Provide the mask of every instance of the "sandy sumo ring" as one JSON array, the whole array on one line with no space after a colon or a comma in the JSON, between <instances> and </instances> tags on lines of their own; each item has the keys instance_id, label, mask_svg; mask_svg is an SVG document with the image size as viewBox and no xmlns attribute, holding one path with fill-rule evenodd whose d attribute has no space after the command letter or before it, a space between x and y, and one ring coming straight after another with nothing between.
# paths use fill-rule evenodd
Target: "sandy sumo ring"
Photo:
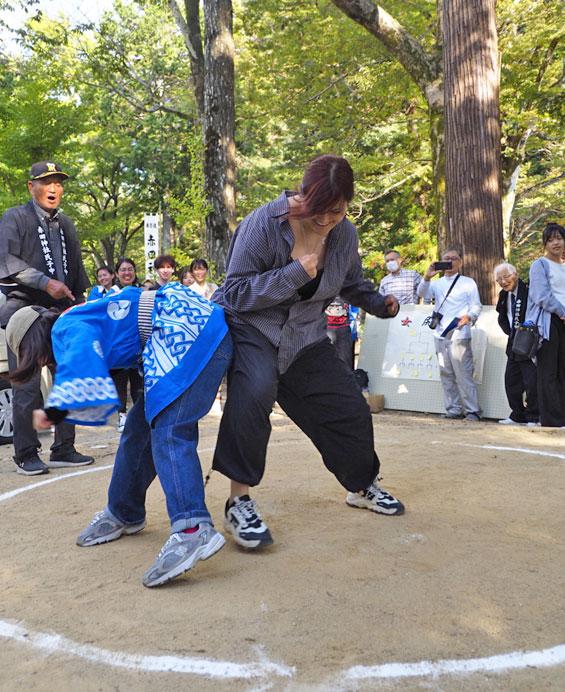
<instances>
[{"instance_id":1,"label":"sandy sumo ring","mask_svg":"<svg viewBox=\"0 0 565 692\"><path fill-rule=\"evenodd\" d=\"M258 662L246 664L197 658L161 655L157 656L117 652L75 642L55 633L34 632L15 622L0 619L0 636L26 645L44 653L72 656L113 667L146 672L169 672L202 676L214 679L242 679L263 678L271 676L292 677L297 670L293 667L269 661L258 648ZM461 660L422 661L413 663L396 662L373 666L354 666L337 675L344 681L379 679L391 680L419 677L436 679L441 676L458 676L476 673L501 673L533 667L550 667L565 664L565 644L538 651L520 651L489 657ZM11 499L22 493L73 477L112 469L112 464L100 467L73 472L10 491L0 495L0 503ZM565 454L542 452L537 450L487 445L468 445L461 442L461 446L466 446L503 451L511 451L556 458L565 460ZM212 449L200 450L206 453Z\"/></svg>"}]
</instances>

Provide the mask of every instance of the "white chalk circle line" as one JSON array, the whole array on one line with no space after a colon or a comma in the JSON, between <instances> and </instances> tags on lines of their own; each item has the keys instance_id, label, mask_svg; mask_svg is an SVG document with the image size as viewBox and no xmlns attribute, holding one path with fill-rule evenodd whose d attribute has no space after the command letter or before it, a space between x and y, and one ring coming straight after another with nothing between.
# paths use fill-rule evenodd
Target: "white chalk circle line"
<instances>
[{"instance_id":1,"label":"white chalk circle line","mask_svg":"<svg viewBox=\"0 0 565 692\"><path fill-rule=\"evenodd\" d=\"M294 672L294 668L264 660L256 663L241 664L224 661L164 655L159 656L132 654L117 652L75 642L61 635L29 631L20 625L0 620L0 636L29 645L47 654L65 654L82 658L95 663L132 670L148 672L173 672L227 679L232 678L255 678L273 674L290 678Z\"/></svg>"},{"instance_id":2,"label":"white chalk circle line","mask_svg":"<svg viewBox=\"0 0 565 692\"><path fill-rule=\"evenodd\" d=\"M147 672L167 672L197 675L219 679L260 677L274 674L283 677L292 677L296 671L295 667L274 663L265 658L259 663L241 664L224 661L164 655L158 656L122 653L74 642L59 634L28 631L20 625L0 619L0 636L31 646L35 649L54 654L66 654L109 666ZM551 667L565 664L565 644L554 647L537 651L519 651L482 658L427 661L412 663L395 662L373 666L353 666L343 672L342 677L347 680L376 679L398 679L410 677L436 677L480 673L501 673L533 667ZM68 478L110 469L112 465L72 472L17 489L0 495L0 502L10 499L23 492ZM506 451L520 451L531 454L565 459L564 455L520 448L454 443L465 446ZM212 449L198 450L206 453Z\"/></svg>"},{"instance_id":3,"label":"white chalk circle line","mask_svg":"<svg viewBox=\"0 0 565 692\"><path fill-rule=\"evenodd\" d=\"M423 661L415 663L391 663L374 666L355 666L348 669L344 674L345 679L353 680L370 679L395 679L411 677L429 677L436 678L443 675L467 675L475 673L500 673L532 667L550 667L565 664L565 645L560 645L552 648L530 652L520 651L488 657L462 660L455 660Z\"/></svg>"},{"instance_id":4,"label":"white chalk circle line","mask_svg":"<svg viewBox=\"0 0 565 692\"><path fill-rule=\"evenodd\" d=\"M565 460L565 454L561 454L556 452L545 452L541 450L534 450L526 448L491 445L479 445L468 443L453 442L454 445L467 447L478 448L487 450L502 451L518 452L531 455L543 456L551 458L555 458ZM432 444L444 444L443 442L435 440L437 441L432 441Z\"/></svg>"}]
</instances>

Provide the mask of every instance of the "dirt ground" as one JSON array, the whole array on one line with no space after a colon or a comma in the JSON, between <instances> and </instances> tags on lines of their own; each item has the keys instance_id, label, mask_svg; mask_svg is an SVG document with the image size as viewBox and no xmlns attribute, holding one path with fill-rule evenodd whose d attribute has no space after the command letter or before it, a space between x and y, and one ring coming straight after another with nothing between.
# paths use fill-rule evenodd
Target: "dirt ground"
<instances>
[{"instance_id":1,"label":"dirt ground","mask_svg":"<svg viewBox=\"0 0 565 692\"><path fill-rule=\"evenodd\" d=\"M408 509L403 517L385 517L345 506L345 492L323 466L313 445L284 417L275 415L266 476L254 494L276 542L262 554L241 550L230 539L223 550L165 588L144 589L140 578L169 534L162 492L155 482L148 500L148 526L142 533L102 546L78 549L73 542L95 512L103 507L118 437L114 427L79 430L77 447L96 456L96 463L79 474L64 468L33 479L14 474L10 446L0 447L0 687L3 691L212 690L565 690L565 492L565 431L508 427L491 422L470 423L389 411L373 417L384 487L400 497ZM228 485L226 479L214 473L207 489L208 505L220 531ZM200 448L204 471L209 469L219 418L212 413L202 424Z\"/></svg>"}]
</instances>

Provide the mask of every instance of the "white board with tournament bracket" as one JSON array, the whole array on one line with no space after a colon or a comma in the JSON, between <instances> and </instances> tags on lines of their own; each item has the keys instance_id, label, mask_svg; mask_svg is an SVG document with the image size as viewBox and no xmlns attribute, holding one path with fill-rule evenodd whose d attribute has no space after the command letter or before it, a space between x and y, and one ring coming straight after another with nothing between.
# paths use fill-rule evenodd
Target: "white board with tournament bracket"
<instances>
[{"instance_id":1,"label":"white board with tournament bracket","mask_svg":"<svg viewBox=\"0 0 565 692\"><path fill-rule=\"evenodd\" d=\"M443 396L435 351L433 331L423 324L426 317L431 314L432 305L402 305L399 313L395 318L384 320L367 315L362 341L358 366L368 372L370 393L385 395L385 408L414 411L444 413ZM485 306L472 332L475 371L474 378L477 383L480 404L485 418L506 418L510 411L506 398L504 386L504 372L506 364L505 350L507 338L498 326L496 312L493 306Z\"/></svg>"}]
</instances>

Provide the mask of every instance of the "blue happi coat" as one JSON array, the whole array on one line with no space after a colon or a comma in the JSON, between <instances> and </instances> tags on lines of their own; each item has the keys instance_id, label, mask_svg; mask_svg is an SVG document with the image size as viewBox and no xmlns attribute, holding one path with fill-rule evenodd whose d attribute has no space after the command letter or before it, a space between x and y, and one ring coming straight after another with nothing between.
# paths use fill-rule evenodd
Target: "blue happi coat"
<instances>
[{"instance_id":1,"label":"blue happi coat","mask_svg":"<svg viewBox=\"0 0 565 692\"><path fill-rule=\"evenodd\" d=\"M54 384L45 406L68 411L67 422L85 425L103 425L120 404L117 392L109 373L109 369L137 367L141 358L143 367L146 417L149 423L193 383L212 356L227 332L223 309L178 282L171 282L156 292L152 316L152 333L142 351L138 320L139 301L142 291L138 288L125 288L118 294L72 307L55 322L52 332L52 342L56 365Z\"/></svg>"}]
</instances>

